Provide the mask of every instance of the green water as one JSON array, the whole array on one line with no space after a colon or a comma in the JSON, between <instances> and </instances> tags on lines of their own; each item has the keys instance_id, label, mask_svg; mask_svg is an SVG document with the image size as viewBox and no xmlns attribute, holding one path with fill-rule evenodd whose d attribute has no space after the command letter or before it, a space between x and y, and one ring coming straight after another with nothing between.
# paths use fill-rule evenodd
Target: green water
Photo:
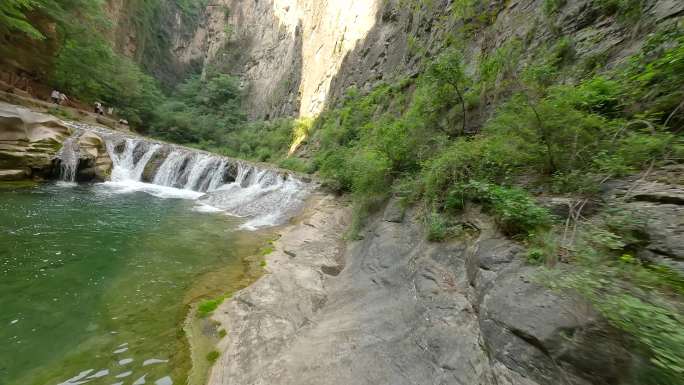
<instances>
[{"instance_id":1,"label":"green water","mask_svg":"<svg viewBox=\"0 0 684 385\"><path fill-rule=\"evenodd\" d=\"M45 185L34 187L0 188L0 385L57 385L86 372L74 384L85 381L89 384L131 384L143 376L148 385L161 379L160 384L184 384L190 364L182 326L189 304L201 297L244 284L248 268L243 256L255 253L267 235L236 230L240 220L218 213L201 213L194 210L195 203L190 200L156 198L141 192L117 193L103 185L68 187Z\"/></svg>"}]
</instances>

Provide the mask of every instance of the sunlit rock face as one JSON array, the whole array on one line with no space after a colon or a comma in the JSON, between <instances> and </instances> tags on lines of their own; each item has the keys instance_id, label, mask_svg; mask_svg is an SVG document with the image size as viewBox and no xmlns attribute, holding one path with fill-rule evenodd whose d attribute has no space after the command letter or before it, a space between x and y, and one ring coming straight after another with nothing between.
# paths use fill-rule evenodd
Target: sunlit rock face
<instances>
[{"instance_id":1,"label":"sunlit rock face","mask_svg":"<svg viewBox=\"0 0 684 385\"><path fill-rule=\"evenodd\" d=\"M260 1L222 0L209 6L205 25L199 28L190 44L177 52L180 56L197 57L193 53L200 51L206 52L204 75L214 71L241 76L247 94L245 107L252 118L271 118L277 116L313 116L321 111L328 97L331 81L338 72L347 53L353 50L374 26L381 0L264 0Z\"/></svg>"},{"instance_id":2,"label":"sunlit rock face","mask_svg":"<svg viewBox=\"0 0 684 385\"><path fill-rule=\"evenodd\" d=\"M295 10L301 12L297 18L288 14L293 12L291 7L285 19L290 22L296 19L301 20L303 32L302 61L302 76L300 88L301 100L299 112L300 116L314 116L322 110L328 95L332 78L338 73L346 54L356 47L358 41L364 38L374 25L380 1L356 0L343 1L335 0L324 1L316 0L281 0L276 2L286 2L297 3Z\"/></svg>"},{"instance_id":3,"label":"sunlit rock face","mask_svg":"<svg viewBox=\"0 0 684 385\"><path fill-rule=\"evenodd\" d=\"M33 175L42 176L50 172L52 160L60 148L62 143L70 135L70 129L58 119L49 115L34 112L28 109L0 102L0 179L24 179Z\"/></svg>"}]
</instances>

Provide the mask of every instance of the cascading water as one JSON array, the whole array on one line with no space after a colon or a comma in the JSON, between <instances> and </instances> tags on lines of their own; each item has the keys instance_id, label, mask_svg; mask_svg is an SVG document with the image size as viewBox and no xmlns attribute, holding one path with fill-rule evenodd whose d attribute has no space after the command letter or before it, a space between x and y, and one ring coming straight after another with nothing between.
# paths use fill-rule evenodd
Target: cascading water
<instances>
[{"instance_id":1,"label":"cascading water","mask_svg":"<svg viewBox=\"0 0 684 385\"><path fill-rule=\"evenodd\" d=\"M174 150L166 158L157 172L153 180L154 184L165 186L174 187L180 175L181 169L187 158L188 154L183 151Z\"/></svg>"},{"instance_id":2,"label":"cascading water","mask_svg":"<svg viewBox=\"0 0 684 385\"><path fill-rule=\"evenodd\" d=\"M215 170L212 175L211 179L208 179L208 184L205 183L201 188L201 191L213 191L219 188L224 182L225 173L229 163L225 160L217 160L217 166Z\"/></svg>"},{"instance_id":3,"label":"cascading water","mask_svg":"<svg viewBox=\"0 0 684 385\"><path fill-rule=\"evenodd\" d=\"M309 187L301 181L288 175L284 175L274 170L265 169L257 170L252 166L239 163L235 181L225 185L214 191L207 194L200 198L200 202L212 207L221 209L233 215L250 218L242 227L252 229L266 226L270 226L282 223L296 213L303 205L304 200L309 192Z\"/></svg>"},{"instance_id":4,"label":"cascading water","mask_svg":"<svg viewBox=\"0 0 684 385\"><path fill-rule=\"evenodd\" d=\"M63 181L72 183L76 181L76 176L79 163L80 151L78 142L79 132L76 133L64 141L62 149L59 151L58 156L60 160L60 179Z\"/></svg>"},{"instance_id":5,"label":"cascading water","mask_svg":"<svg viewBox=\"0 0 684 385\"><path fill-rule=\"evenodd\" d=\"M91 127L81 124L71 124L72 128L83 131L91 130L99 135L104 141L113 164L110 185L120 193L142 191L163 198L177 198L197 200L199 211L222 211L232 215L248 218L243 227L251 229L283 223L300 209L312 186L289 174L252 164L182 147L155 142L97 127ZM64 172L65 178L74 179L78 160L78 139L66 142L61 158L63 166L76 164ZM143 173L151 173L151 183L141 182Z\"/></svg>"},{"instance_id":6,"label":"cascading water","mask_svg":"<svg viewBox=\"0 0 684 385\"><path fill-rule=\"evenodd\" d=\"M196 190L201 191L198 186L202 180L202 178L207 176L208 172L212 170L206 170L216 161L212 156L201 154L196 156L192 164L191 165L189 174L184 188L190 190Z\"/></svg>"},{"instance_id":7,"label":"cascading water","mask_svg":"<svg viewBox=\"0 0 684 385\"><path fill-rule=\"evenodd\" d=\"M126 138L123 144L123 152L117 153L114 144L108 142L107 145L113 164L111 179L114 181L140 181L145 168L147 164L159 149L161 145L155 144L149 145L143 141L138 141L130 138ZM136 161L135 156L136 151L139 147L143 147L144 152L141 158Z\"/></svg>"}]
</instances>

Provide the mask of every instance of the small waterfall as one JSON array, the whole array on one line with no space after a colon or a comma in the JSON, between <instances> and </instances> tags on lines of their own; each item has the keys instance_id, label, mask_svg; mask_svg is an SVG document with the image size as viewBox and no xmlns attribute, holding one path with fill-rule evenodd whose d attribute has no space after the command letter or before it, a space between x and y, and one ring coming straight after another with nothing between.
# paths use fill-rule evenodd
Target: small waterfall
<instances>
[{"instance_id":1,"label":"small waterfall","mask_svg":"<svg viewBox=\"0 0 684 385\"><path fill-rule=\"evenodd\" d=\"M202 192L215 190L221 186L224 182L224 176L229 163L225 160L218 157L207 154L200 153L192 155L184 151L174 150L167 157L164 161L154 177L153 182L155 184L171 187L177 187L189 190Z\"/></svg>"},{"instance_id":2,"label":"small waterfall","mask_svg":"<svg viewBox=\"0 0 684 385\"><path fill-rule=\"evenodd\" d=\"M146 142L135 140L131 138L126 138L123 143L123 150L118 154L116 150L116 146L114 142L107 142L107 147L113 163L113 167L111 179L115 181L140 181L145 168L147 164L159 149L160 145L156 144L152 144L148 146ZM136 151L140 146L144 152L141 158L136 161Z\"/></svg>"},{"instance_id":3,"label":"small waterfall","mask_svg":"<svg viewBox=\"0 0 684 385\"><path fill-rule=\"evenodd\" d=\"M291 176L285 175L275 170L265 169L257 169L253 166L239 163L235 181L208 193L199 199L206 205L221 209L233 215L251 218L242 226L251 229L279 224L284 222L298 211L302 207L305 197L309 194L309 189L306 184Z\"/></svg>"},{"instance_id":4,"label":"small waterfall","mask_svg":"<svg viewBox=\"0 0 684 385\"><path fill-rule=\"evenodd\" d=\"M201 154L196 155L192 164L188 167L190 171L188 175L187 181L184 188L190 190L196 190L201 191L198 186L200 183L202 178L207 176L207 170L209 166L215 163L215 159L209 155Z\"/></svg>"},{"instance_id":5,"label":"small waterfall","mask_svg":"<svg viewBox=\"0 0 684 385\"><path fill-rule=\"evenodd\" d=\"M242 227L252 229L284 223L301 209L313 186L289 173L178 146L169 145L111 131L103 128L73 123L71 127L78 130L96 132L104 141L113 164L112 175L112 187L123 193L142 191L163 198L174 198L198 200L198 210L223 211L229 214L247 218ZM78 138L74 136L66 141L60 155L63 180L75 180L79 157ZM151 183L140 183L147 166L153 162L155 171Z\"/></svg>"},{"instance_id":6,"label":"small waterfall","mask_svg":"<svg viewBox=\"0 0 684 385\"><path fill-rule=\"evenodd\" d=\"M181 175L181 169L187 158L187 153L176 150L173 150L167 157L153 179L153 183L159 185L173 187L175 186Z\"/></svg>"},{"instance_id":7,"label":"small waterfall","mask_svg":"<svg viewBox=\"0 0 684 385\"><path fill-rule=\"evenodd\" d=\"M80 153L78 140L80 133L78 132L64 141L62 149L59 151L58 156L60 160L60 180L68 182L75 182L79 163Z\"/></svg>"},{"instance_id":8,"label":"small waterfall","mask_svg":"<svg viewBox=\"0 0 684 385\"><path fill-rule=\"evenodd\" d=\"M253 168L251 166L243 164L244 163L240 162L238 164L238 169L234 184L245 187L247 184L247 179L252 173Z\"/></svg>"},{"instance_id":9,"label":"small waterfall","mask_svg":"<svg viewBox=\"0 0 684 385\"><path fill-rule=\"evenodd\" d=\"M209 181L208 186L203 186L203 191L213 191L219 188L224 182L224 176L226 172L226 168L228 167L228 162L225 160L220 160L214 172L212 177Z\"/></svg>"}]
</instances>

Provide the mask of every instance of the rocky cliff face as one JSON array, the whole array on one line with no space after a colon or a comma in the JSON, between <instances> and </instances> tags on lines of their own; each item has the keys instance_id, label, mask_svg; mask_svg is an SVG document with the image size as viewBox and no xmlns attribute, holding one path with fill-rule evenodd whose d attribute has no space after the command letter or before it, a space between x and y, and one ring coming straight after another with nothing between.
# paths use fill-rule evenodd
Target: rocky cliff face
<instances>
[{"instance_id":1,"label":"rocky cliff face","mask_svg":"<svg viewBox=\"0 0 684 385\"><path fill-rule=\"evenodd\" d=\"M29 110L0 102L0 180L19 180L28 178L32 176L44 177L50 174L52 167L52 163L63 142L70 135L71 130L58 119L48 115L33 112Z\"/></svg>"},{"instance_id":2,"label":"rocky cliff face","mask_svg":"<svg viewBox=\"0 0 684 385\"><path fill-rule=\"evenodd\" d=\"M544 285L541 270L525 262L526 248L501 234L493 220L473 205L458 219L471 230L447 243L428 243L420 214L416 209L404 209L394 200L372 219L362 234L362 240L345 243L342 236L350 221L349 211L336 197L313 195L306 211L274 244L274 252L266 256L268 274L221 305L213 317L229 334L219 342L220 358L211 370L209 385L255 384L356 384L581 385L629 385L643 383L636 377L645 362L626 335L611 326L592 306L568 292L558 292ZM642 252L681 268L681 242L684 226L682 219L682 166L672 166L643 179L629 178L606 187L602 206L639 211L648 222ZM570 273L572 265L556 266Z\"/></svg>"},{"instance_id":3,"label":"rocky cliff face","mask_svg":"<svg viewBox=\"0 0 684 385\"><path fill-rule=\"evenodd\" d=\"M181 58L197 58L200 52L205 52L205 71L220 70L241 76L247 89L246 107L252 118L268 118L285 115L315 115L328 103L335 103L352 84L362 89L369 89L380 82L393 80L416 73L423 62L436 54L456 31L463 27L463 19L454 15L471 12L459 9L461 2L442 0L428 2L396 0L349 1L277 0L252 1L223 0L210 4L207 13L208 21L199 27L191 42L178 51ZM471 25L475 19L480 27L465 38L463 54L473 73L480 58L515 37L528 44L526 61L535 49L554 39L560 33L568 37L577 59L601 58L600 65L612 65L637 50L649 32L680 17L684 11L684 3L671 0L650 0L643 2L642 13L637 22L625 22L619 15L602 12L598 3L586 0L568 2L553 14L544 13L544 0L491 1L473 10L466 19Z\"/></svg>"},{"instance_id":4,"label":"rocky cliff face","mask_svg":"<svg viewBox=\"0 0 684 385\"><path fill-rule=\"evenodd\" d=\"M222 0L208 7L208 19L204 26L198 29L192 43L183 50L182 57L194 57L196 52L206 52L204 73L216 70L241 76L247 91L245 106L252 118L267 118L286 115L310 116L319 113L325 105L332 80L339 70L347 54L352 51L374 26L382 1L378 0L367 1L355 0L345 2L304 0L272 0L248 2L236 0Z\"/></svg>"},{"instance_id":5,"label":"rocky cliff face","mask_svg":"<svg viewBox=\"0 0 684 385\"><path fill-rule=\"evenodd\" d=\"M197 50L197 46L191 44L198 26L202 25L205 16L201 9L199 15L189 15L185 12L173 1L149 2L142 2L130 0L107 0L104 6L105 14L113 27L108 33L108 39L113 43L116 50L140 64L150 73L167 86L172 86L203 62L204 53Z\"/></svg>"}]
</instances>

